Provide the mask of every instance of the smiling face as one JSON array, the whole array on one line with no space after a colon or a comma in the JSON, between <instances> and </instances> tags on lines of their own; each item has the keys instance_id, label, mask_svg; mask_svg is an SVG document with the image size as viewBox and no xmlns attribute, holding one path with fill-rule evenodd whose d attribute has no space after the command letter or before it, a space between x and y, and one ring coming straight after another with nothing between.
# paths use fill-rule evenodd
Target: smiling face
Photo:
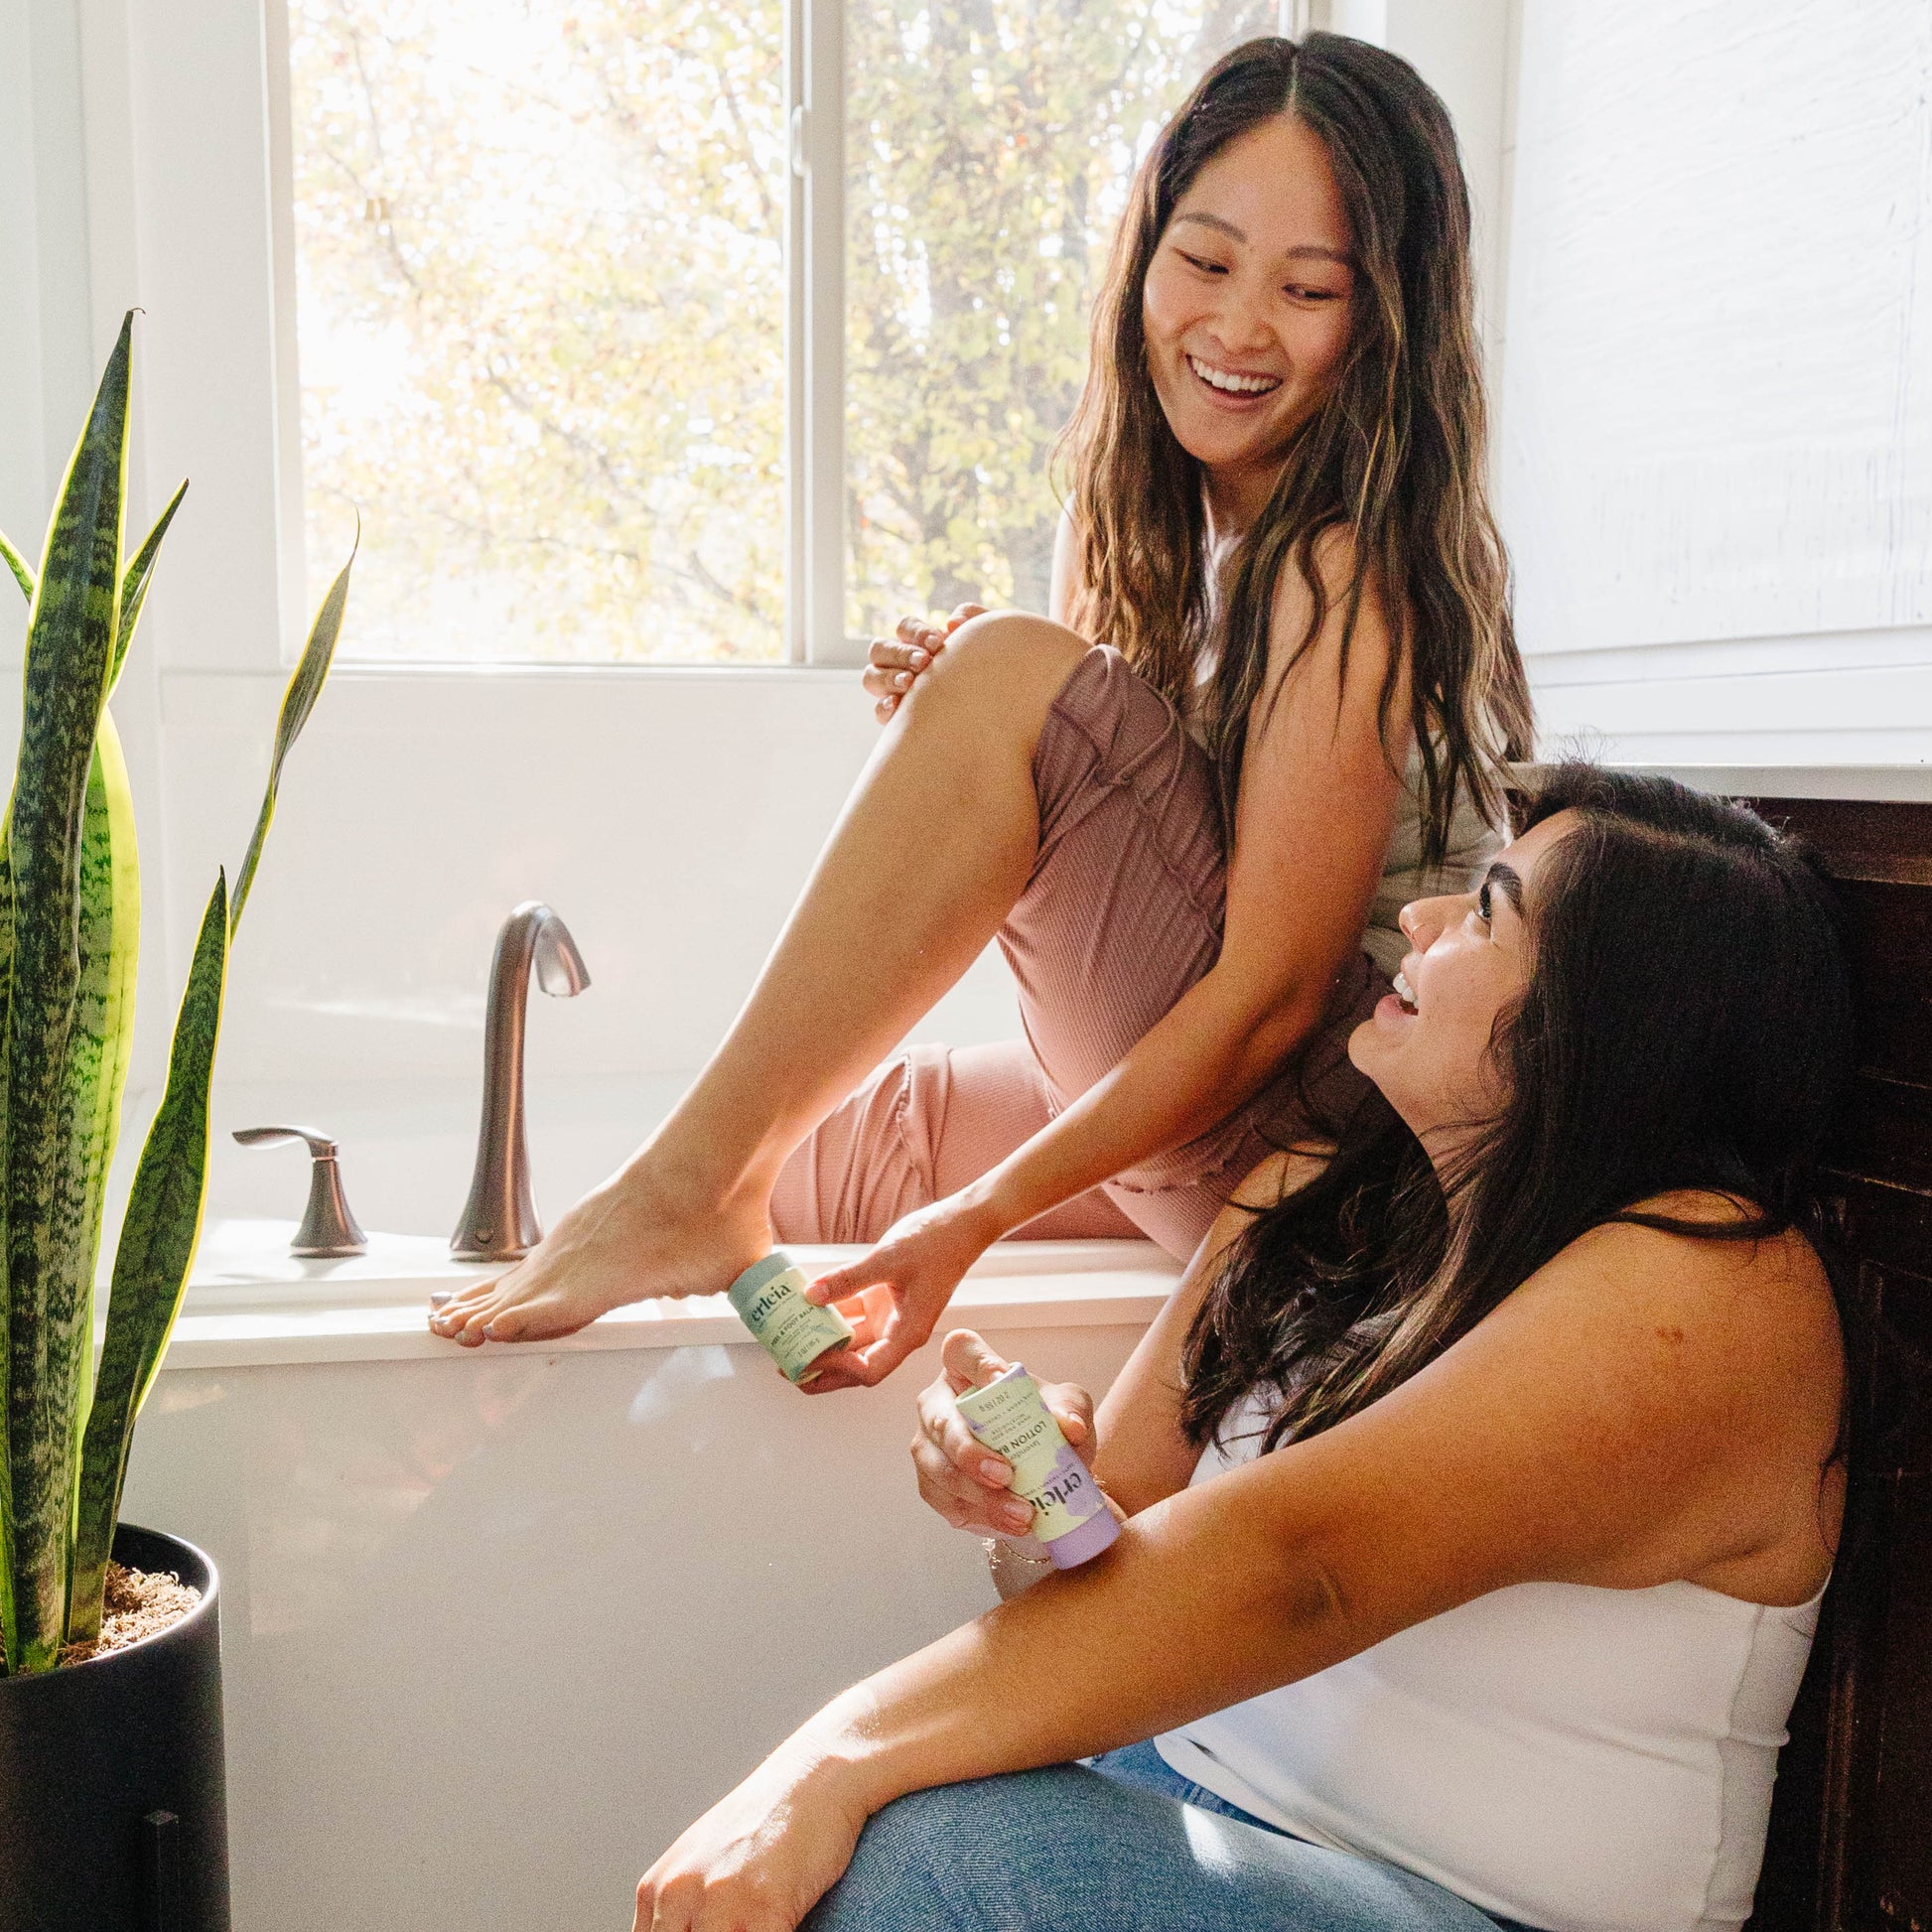
<instances>
[{"instance_id":1,"label":"smiling face","mask_svg":"<svg viewBox=\"0 0 1932 1932\"><path fill-rule=\"evenodd\" d=\"M1400 922L1411 943L1396 988L1351 1035L1348 1057L1372 1080L1432 1154L1447 1151L1461 1130L1490 1116L1504 1100L1490 1048L1497 1021L1529 986L1532 921L1549 855L1581 822L1567 810L1541 822L1504 850L1475 893L1419 900L1404 908Z\"/></svg>"},{"instance_id":2,"label":"smiling face","mask_svg":"<svg viewBox=\"0 0 1932 1932\"><path fill-rule=\"evenodd\" d=\"M1203 464L1215 514L1245 528L1265 505L1295 433L1327 398L1348 347L1355 283L1349 225L1323 143L1303 122L1283 113L1251 129L1206 162L1177 203L1150 263L1142 295L1149 372L1169 423L1183 448Z\"/></svg>"}]
</instances>

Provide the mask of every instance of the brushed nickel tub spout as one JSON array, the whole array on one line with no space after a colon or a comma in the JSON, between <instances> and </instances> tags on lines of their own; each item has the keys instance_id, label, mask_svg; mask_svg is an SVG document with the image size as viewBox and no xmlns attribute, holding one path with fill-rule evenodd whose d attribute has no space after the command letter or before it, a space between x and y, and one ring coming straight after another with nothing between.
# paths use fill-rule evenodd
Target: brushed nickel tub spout
<instances>
[{"instance_id":1,"label":"brushed nickel tub spout","mask_svg":"<svg viewBox=\"0 0 1932 1932\"><path fill-rule=\"evenodd\" d=\"M459 1260L509 1261L523 1257L542 1237L534 1203L525 1127L523 1057L526 1008L532 965L541 991L555 997L574 997L591 984L587 969L565 922L544 903L532 900L515 906L498 933L493 954L485 1018L483 1095L477 1156L469 1197L450 1249Z\"/></svg>"}]
</instances>

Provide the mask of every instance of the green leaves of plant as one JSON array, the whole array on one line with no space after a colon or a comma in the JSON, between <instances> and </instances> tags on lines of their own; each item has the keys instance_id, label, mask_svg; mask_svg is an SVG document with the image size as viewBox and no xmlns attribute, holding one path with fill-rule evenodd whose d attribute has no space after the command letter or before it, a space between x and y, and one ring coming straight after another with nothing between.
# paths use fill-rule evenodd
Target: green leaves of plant
<instances>
[{"instance_id":1,"label":"green leaves of plant","mask_svg":"<svg viewBox=\"0 0 1932 1932\"><path fill-rule=\"evenodd\" d=\"M266 788L251 840L236 884L231 914L231 929L238 924L251 887L261 851L274 816L280 777L285 759L310 717L329 672L345 613L350 573L359 547L360 519L350 557L333 583L313 622L301 656L285 690L279 716Z\"/></svg>"},{"instance_id":2,"label":"green leaves of plant","mask_svg":"<svg viewBox=\"0 0 1932 1932\"><path fill-rule=\"evenodd\" d=\"M188 483L184 480L166 506L122 579L120 620L109 683L109 694L117 682L143 606L161 543L187 491Z\"/></svg>"},{"instance_id":3,"label":"green leaves of plant","mask_svg":"<svg viewBox=\"0 0 1932 1932\"><path fill-rule=\"evenodd\" d=\"M0 561L4 561L31 605L35 593L36 581L34 574L22 555L4 535L0 532Z\"/></svg>"},{"instance_id":4,"label":"green leaves of plant","mask_svg":"<svg viewBox=\"0 0 1932 1932\"><path fill-rule=\"evenodd\" d=\"M0 1666L6 1673L52 1669L64 1640L95 1636L134 1424L166 1350L199 1243L206 1194L209 1100L230 939L272 819L283 762L319 698L344 618L349 567L335 581L284 695L267 788L232 903L223 872L208 900L178 1017L166 1089L137 1167L114 1271L97 1383L91 1372L93 1287L106 1174L114 1152L131 1045L140 883L131 792L107 697L124 664L165 535L187 488L178 489L131 563L123 569L123 511L132 316L123 328L60 495L39 577L3 537L0 555L30 600L25 718L12 801L0 829Z\"/></svg>"},{"instance_id":5,"label":"green leaves of plant","mask_svg":"<svg viewBox=\"0 0 1932 1932\"><path fill-rule=\"evenodd\" d=\"M176 1027L165 1093L143 1148L115 1259L102 1355L82 1451L68 1637L80 1642L98 1635L105 1568L112 1544L134 1423L154 1379L176 1319L199 1242L205 1204L211 1079L225 985L230 916L224 872L207 902Z\"/></svg>"},{"instance_id":6,"label":"green leaves of plant","mask_svg":"<svg viewBox=\"0 0 1932 1932\"><path fill-rule=\"evenodd\" d=\"M69 1154L76 1120L93 1121L96 1097L82 1089L99 1068L73 1049L81 977L81 870L88 781L119 627L121 539L132 317L124 325L62 488L30 614L21 746L9 823L13 907L12 964L4 1038L5 1159L0 1172L8 1345L7 1454L11 1576L5 1654L9 1670L51 1668L63 1641L81 1396L90 1346L91 1272L98 1227L88 1228Z\"/></svg>"}]
</instances>

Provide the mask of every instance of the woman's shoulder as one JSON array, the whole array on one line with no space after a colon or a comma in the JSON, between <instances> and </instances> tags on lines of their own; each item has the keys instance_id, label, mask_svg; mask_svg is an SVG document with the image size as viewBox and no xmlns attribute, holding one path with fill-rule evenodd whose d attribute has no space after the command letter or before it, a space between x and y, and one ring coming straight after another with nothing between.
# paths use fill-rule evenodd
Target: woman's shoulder
<instances>
[{"instance_id":1,"label":"woman's shoulder","mask_svg":"<svg viewBox=\"0 0 1932 1932\"><path fill-rule=\"evenodd\" d=\"M1788 1226L1754 1234L1751 1230L1766 1226L1763 1207L1746 1196L1719 1188L1689 1187L1661 1191L1641 1198L1578 1236L1562 1254L1587 1255L1594 1263L1613 1255L1626 1264L1665 1269L1672 1278L1733 1279L1740 1274L1829 1291L1829 1277L1816 1247L1798 1227Z\"/></svg>"},{"instance_id":2,"label":"woman's shoulder","mask_svg":"<svg viewBox=\"0 0 1932 1932\"><path fill-rule=\"evenodd\" d=\"M1364 605L1372 602L1379 613L1381 593L1377 575L1372 568L1362 573L1362 547L1354 524L1340 519L1321 526L1309 542L1304 567L1283 569L1277 587L1277 615L1282 613L1284 598L1305 608L1314 588L1330 606L1352 592L1359 573L1363 574L1362 588Z\"/></svg>"},{"instance_id":3,"label":"woman's shoulder","mask_svg":"<svg viewBox=\"0 0 1932 1932\"><path fill-rule=\"evenodd\" d=\"M1268 650L1274 675L1285 676L1290 670L1326 665L1323 677L1333 677L1378 697L1392 657L1398 654L1399 625L1392 622L1383 586L1371 560L1364 560L1354 527L1339 522L1326 525L1313 536L1302 565L1292 559L1277 575L1270 618Z\"/></svg>"},{"instance_id":4,"label":"woman's shoulder","mask_svg":"<svg viewBox=\"0 0 1932 1932\"><path fill-rule=\"evenodd\" d=\"M1837 1304L1824 1259L1802 1231L1789 1227L1759 1235L1749 1232L1762 1216L1756 1203L1714 1189L1679 1189L1651 1195L1577 1237L1523 1286L1555 1310L1566 1304L1614 1311L1614 1324L1639 1341L1697 1338L1691 1352L1725 1374L1753 1367L1807 1370L1843 1355Z\"/></svg>"}]
</instances>

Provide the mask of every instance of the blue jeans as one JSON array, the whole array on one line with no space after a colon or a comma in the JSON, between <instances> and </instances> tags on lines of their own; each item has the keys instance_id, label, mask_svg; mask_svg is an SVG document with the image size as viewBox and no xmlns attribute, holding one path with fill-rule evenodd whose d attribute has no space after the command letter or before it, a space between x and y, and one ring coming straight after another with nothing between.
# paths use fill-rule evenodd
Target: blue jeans
<instances>
[{"instance_id":1,"label":"blue jeans","mask_svg":"<svg viewBox=\"0 0 1932 1932\"><path fill-rule=\"evenodd\" d=\"M868 1823L847 1873L806 1920L801 1932L1494 1932L1495 1921L1440 1885L1380 1862L1308 1844L1252 1817L1173 1772L1148 1742L1094 1760L931 1789L899 1799Z\"/></svg>"}]
</instances>

